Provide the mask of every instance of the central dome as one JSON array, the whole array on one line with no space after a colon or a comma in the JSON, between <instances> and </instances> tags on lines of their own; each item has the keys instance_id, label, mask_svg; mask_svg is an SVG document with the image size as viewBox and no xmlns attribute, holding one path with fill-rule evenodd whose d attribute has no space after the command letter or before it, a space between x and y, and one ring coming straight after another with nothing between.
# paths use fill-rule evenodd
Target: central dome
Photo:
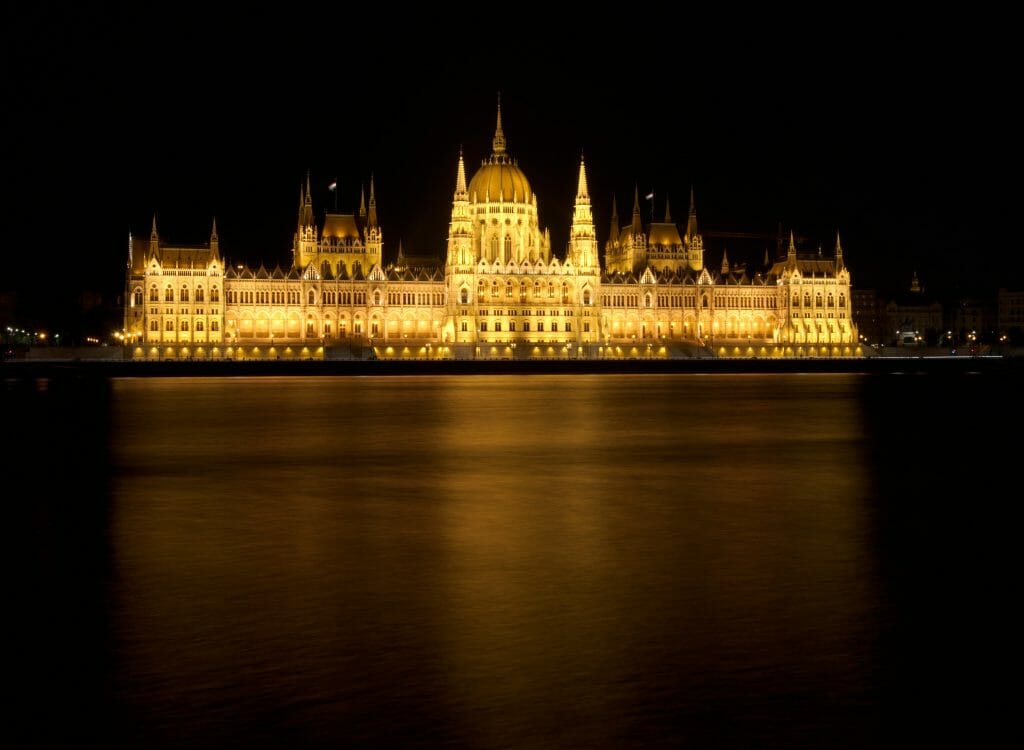
<instances>
[{"instance_id":1,"label":"central dome","mask_svg":"<svg viewBox=\"0 0 1024 750\"><path fill-rule=\"evenodd\" d=\"M500 97L498 103L496 129L493 141L493 151L489 160L483 164L471 180L468 191L471 200L478 202L502 200L529 203L534 199L528 180L517 164L506 155L506 144L502 126Z\"/></svg>"},{"instance_id":2,"label":"central dome","mask_svg":"<svg viewBox=\"0 0 1024 750\"><path fill-rule=\"evenodd\" d=\"M533 197L529 183L525 175L517 165L505 159L496 159L493 155L491 160L483 165L472 178L468 190L471 200L478 202L503 200L530 203Z\"/></svg>"}]
</instances>

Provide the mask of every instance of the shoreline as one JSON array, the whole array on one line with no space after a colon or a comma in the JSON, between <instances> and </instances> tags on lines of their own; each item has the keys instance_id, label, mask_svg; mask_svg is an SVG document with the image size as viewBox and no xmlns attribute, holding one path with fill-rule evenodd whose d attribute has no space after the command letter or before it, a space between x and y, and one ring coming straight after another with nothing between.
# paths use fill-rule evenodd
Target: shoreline
<instances>
[{"instance_id":1,"label":"shoreline","mask_svg":"<svg viewBox=\"0 0 1024 750\"><path fill-rule=\"evenodd\" d=\"M898 357L887 356L843 359L816 358L786 359L726 358L574 360L514 360L492 359L470 360L258 360L146 361L122 360L8 360L0 364L0 376L6 379L73 377L183 377L461 375L565 374L584 375L615 374L703 374L848 373L930 374L1021 373L1023 358L1006 356Z\"/></svg>"}]
</instances>

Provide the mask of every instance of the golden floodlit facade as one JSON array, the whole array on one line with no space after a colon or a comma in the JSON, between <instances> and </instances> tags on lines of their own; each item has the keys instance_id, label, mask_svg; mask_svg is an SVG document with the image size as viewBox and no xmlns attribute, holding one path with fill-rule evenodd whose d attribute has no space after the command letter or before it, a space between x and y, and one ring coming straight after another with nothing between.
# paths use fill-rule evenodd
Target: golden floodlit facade
<instances>
[{"instance_id":1,"label":"golden floodlit facade","mask_svg":"<svg viewBox=\"0 0 1024 750\"><path fill-rule=\"evenodd\" d=\"M396 262L385 264L373 179L355 214L327 211L322 226L317 226L308 175L300 194L291 268L266 270L226 264L221 254L215 220L208 245L184 247L166 243L159 237L155 217L148 242L129 238L123 338L135 359L484 358L602 358L859 356L858 335L851 316L850 277L838 237L832 258L798 256L791 233L787 254L753 275L724 256L716 274L706 267L692 191L684 233L672 220L667 204L663 221L643 223L636 191L630 223L620 227L615 204L602 267L584 161L580 161L572 222L564 259L552 253L550 232L540 224L537 198L525 174L507 152L499 104L492 153L467 183L463 154L459 154L445 260L406 257L400 247Z\"/></svg>"}]
</instances>

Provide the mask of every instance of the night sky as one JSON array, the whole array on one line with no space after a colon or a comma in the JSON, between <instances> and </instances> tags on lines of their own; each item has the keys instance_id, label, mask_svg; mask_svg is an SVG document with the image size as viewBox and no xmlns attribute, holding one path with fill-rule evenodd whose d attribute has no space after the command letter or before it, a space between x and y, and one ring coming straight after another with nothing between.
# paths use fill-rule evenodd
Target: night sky
<instances>
[{"instance_id":1,"label":"night sky","mask_svg":"<svg viewBox=\"0 0 1024 750\"><path fill-rule=\"evenodd\" d=\"M724 248L732 259L759 265L780 224L803 238L799 250L830 254L838 228L856 287L903 291L914 272L938 295L991 293L1016 281L1014 245L1020 151L1010 110L1019 85L1011 76L1011 50L998 19L935 18L896 25L875 18L715 18L695 14L674 20L652 11L570 25L484 17L420 17L394 27L397 13L333 18L290 5L286 14L247 8L244 18L218 18L179 5L141 17L130 11L76 6L7 9L3 45L3 155L6 204L1 223L7 256L0 291L17 291L21 313L44 322L84 290L115 297L122 287L128 231L146 238L153 213L165 242L204 243L216 215L223 253L233 262L288 266L300 187L309 169L318 217L335 200L326 185L338 179L338 209L355 211L361 186L374 174L387 261L396 258L399 239L409 254L443 257L459 146L465 150L468 178L489 153L499 90L508 147L537 192L542 225L550 227L555 254L564 255L580 153L586 156L599 242L607 240L612 194L627 221L637 185L646 219L652 207L642 197L653 190L659 221L668 195L676 222L684 222L692 183L702 231L758 233L760 240L706 237L706 263L717 268ZM441 35L426 30L436 23L452 28Z\"/></svg>"}]
</instances>

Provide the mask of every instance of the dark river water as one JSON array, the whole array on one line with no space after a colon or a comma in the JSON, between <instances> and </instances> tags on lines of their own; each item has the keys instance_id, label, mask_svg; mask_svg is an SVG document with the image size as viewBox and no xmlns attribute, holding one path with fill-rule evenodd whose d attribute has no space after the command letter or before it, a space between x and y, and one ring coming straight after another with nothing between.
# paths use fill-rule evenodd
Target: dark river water
<instances>
[{"instance_id":1,"label":"dark river water","mask_svg":"<svg viewBox=\"0 0 1024 750\"><path fill-rule=\"evenodd\" d=\"M992 746L1017 704L1019 614L1020 384L998 376L854 375L603 375L45 380L4 384L9 572L10 732L35 738L21 746L546 748Z\"/></svg>"}]
</instances>

